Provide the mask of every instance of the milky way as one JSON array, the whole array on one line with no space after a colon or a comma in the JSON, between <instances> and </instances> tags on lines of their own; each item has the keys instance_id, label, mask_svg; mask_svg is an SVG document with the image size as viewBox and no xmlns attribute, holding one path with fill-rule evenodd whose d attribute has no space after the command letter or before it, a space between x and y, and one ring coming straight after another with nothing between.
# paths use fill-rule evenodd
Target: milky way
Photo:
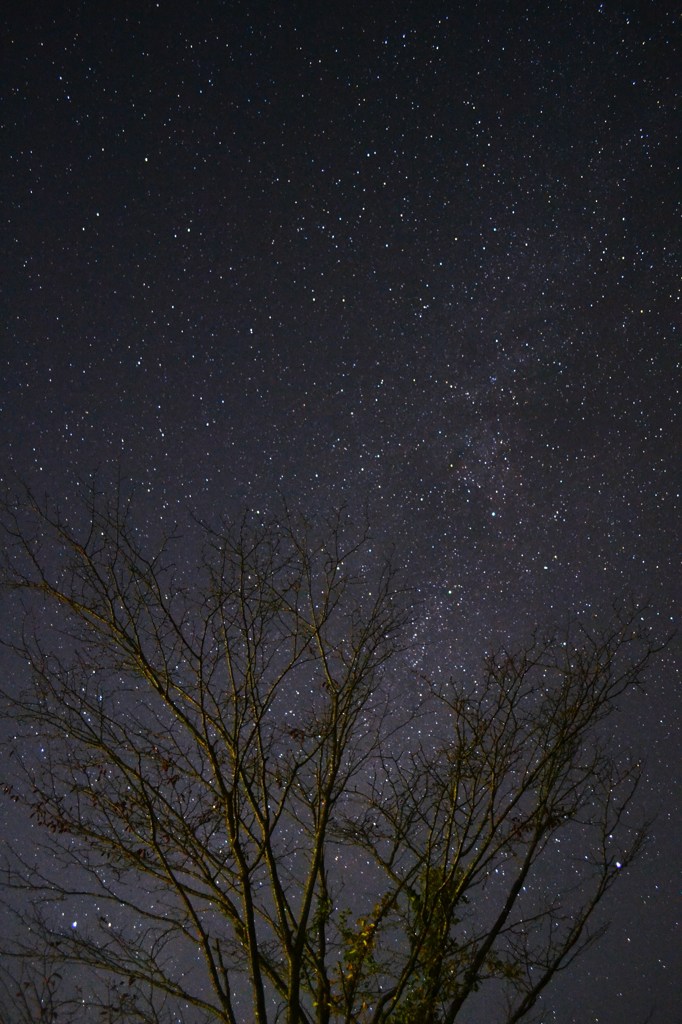
<instances>
[{"instance_id":1,"label":"milky way","mask_svg":"<svg viewBox=\"0 0 682 1024\"><path fill-rule=\"evenodd\" d=\"M338 504L368 511L381 544L392 545L420 600L433 671L466 666L492 641L521 636L535 624L598 611L625 594L651 598L664 631L670 627L677 566L673 474L676 411L675 257L674 26L672 6L589 3L526 5L407 3L379 5L240 4L74 6L10 14L4 77L5 158L1 174L6 213L3 264L7 334L2 353L1 464L69 506L81 480L122 470L138 484L141 519L167 522L272 505L278 494L313 515ZM655 1003L653 1021L671 1021L682 995L673 967L678 919L672 864L676 858L674 781L679 759L679 700L671 652L646 698L620 727L624 742L643 743L650 757L645 802L658 816L650 849L611 903L614 930L557 996L557 1020L610 1024L643 1019Z\"/></svg>"}]
</instances>

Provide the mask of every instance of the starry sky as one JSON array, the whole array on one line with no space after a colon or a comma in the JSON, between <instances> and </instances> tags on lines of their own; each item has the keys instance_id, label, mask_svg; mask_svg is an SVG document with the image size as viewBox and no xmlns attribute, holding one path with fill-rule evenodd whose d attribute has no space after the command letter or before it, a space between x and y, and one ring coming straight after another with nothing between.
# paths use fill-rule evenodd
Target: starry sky
<instances>
[{"instance_id":1,"label":"starry sky","mask_svg":"<svg viewBox=\"0 0 682 1024\"><path fill-rule=\"evenodd\" d=\"M21 476L67 505L92 475L122 472L137 483L142 517L153 523L270 507L280 494L313 517L338 504L368 509L378 538L394 550L419 599L429 670L446 673L465 667L492 641L523 636L531 626L601 609L626 593L651 599L665 632L677 597L675 483L677 234L674 99L677 63L674 6L666 3L348 3L122 3L14 4L5 16L3 82L2 385L0 392L0 470ZM624 743L645 741L649 764L644 800L658 817L650 850L614 895L610 935L553 997L557 1021L605 1023L672 1020L681 995L679 977L679 692L672 649L643 700L617 726Z\"/></svg>"}]
</instances>

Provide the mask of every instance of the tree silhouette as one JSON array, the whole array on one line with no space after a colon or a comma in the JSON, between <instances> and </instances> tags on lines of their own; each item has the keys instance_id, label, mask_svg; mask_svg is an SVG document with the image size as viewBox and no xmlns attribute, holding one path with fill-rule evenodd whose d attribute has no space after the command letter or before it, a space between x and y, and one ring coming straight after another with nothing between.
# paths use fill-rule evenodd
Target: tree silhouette
<instances>
[{"instance_id":1,"label":"tree silhouette","mask_svg":"<svg viewBox=\"0 0 682 1024\"><path fill-rule=\"evenodd\" d=\"M151 551L134 521L129 500L92 494L69 518L28 491L4 505L5 588L15 600L15 635L6 641L20 660L3 697L17 734L7 767L6 795L31 809L39 852L10 851L4 875L8 902L20 920L7 964L42 965L21 991L40 1004L41 980L51 1006L39 1020L75 1020L84 1003L104 1021L348 1024L450 1024L485 1000L487 1019L510 1023L524 1019L553 977L602 933L590 923L607 890L640 849L646 831L629 820L640 769L611 751L606 721L625 691L638 687L655 648L637 608L622 609L598 632L581 625L487 657L480 680L439 686L412 676L404 656L413 633L408 602L390 564L376 564L367 531L356 534L342 513L315 527L288 512L266 523L254 516L215 528L195 522L191 538L167 537ZM204 547L193 572L175 560L200 534ZM56 985L60 965L71 965L75 983Z\"/></svg>"}]
</instances>

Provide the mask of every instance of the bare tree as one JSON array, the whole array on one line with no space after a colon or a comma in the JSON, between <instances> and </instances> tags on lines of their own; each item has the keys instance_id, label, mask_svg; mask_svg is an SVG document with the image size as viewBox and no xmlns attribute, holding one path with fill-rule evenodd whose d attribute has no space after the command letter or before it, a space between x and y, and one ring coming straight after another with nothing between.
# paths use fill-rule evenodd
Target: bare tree
<instances>
[{"instance_id":1,"label":"bare tree","mask_svg":"<svg viewBox=\"0 0 682 1024\"><path fill-rule=\"evenodd\" d=\"M14 972L12 962L0 965L0 1019L7 1022L12 1021L18 1024L54 1024L68 1019L68 1012L60 997L60 988L62 977L52 964L49 955L35 956L31 964L19 959Z\"/></svg>"},{"instance_id":2,"label":"bare tree","mask_svg":"<svg viewBox=\"0 0 682 1024\"><path fill-rule=\"evenodd\" d=\"M80 526L27 492L5 505L5 587L17 598L20 620L10 645L22 666L4 696L17 730L6 794L29 807L42 842L36 853L13 849L4 870L8 898L23 922L12 953L36 959L36 940L52 966L41 971L54 1004L53 972L65 963L78 972L78 991L64 998L64 1019L79 1006L98 1007L102 1020L304 1024L453 1022L490 994L497 1021L525 1019L548 983L601 933L589 926L600 900L641 847L645 830L629 825L639 768L610 753L605 721L624 692L637 686L655 649L636 609L621 613L599 634L575 625L558 638L535 637L525 648L489 656L480 682L439 687L411 679L402 654L413 629L392 568L374 564L366 531L357 539L341 514L316 529L289 513L265 524L254 517L215 529L197 523L204 549L193 572L172 560L190 541L169 536L150 554L120 493L112 503L93 493L81 509Z\"/></svg>"}]
</instances>

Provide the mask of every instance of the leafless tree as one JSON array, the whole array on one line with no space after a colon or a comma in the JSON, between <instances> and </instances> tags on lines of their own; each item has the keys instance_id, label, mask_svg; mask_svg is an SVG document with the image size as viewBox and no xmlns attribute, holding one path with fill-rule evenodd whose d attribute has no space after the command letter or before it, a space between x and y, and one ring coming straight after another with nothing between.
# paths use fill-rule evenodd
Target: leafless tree
<instances>
[{"instance_id":1,"label":"leafless tree","mask_svg":"<svg viewBox=\"0 0 682 1024\"><path fill-rule=\"evenodd\" d=\"M16 963L16 971L11 960L0 966L0 1020L26 1024L55 1024L59 1021L67 1021L67 1014L59 993L62 977L54 967L49 955L37 957L29 964L20 959Z\"/></svg>"},{"instance_id":2,"label":"leafless tree","mask_svg":"<svg viewBox=\"0 0 682 1024\"><path fill-rule=\"evenodd\" d=\"M287 512L265 524L255 515L217 529L194 523L204 546L193 571L186 566L189 539L168 536L150 553L121 493L111 502L94 493L68 517L27 491L4 506L5 580L16 628L8 644L19 659L4 694L17 737L7 764L6 795L31 809L37 851L11 850L4 868L7 897L22 922L11 953L52 965L41 969L52 1007L55 975L65 964L78 974L62 1015L35 1019L76 1020L78 1006L97 1007L103 1021L329 1024L421 1024L457 1021L483 998L505 1024L526 1019L549 982L601 933L590 924L601 899L641 847L645 832L630 821L640 769L611 752L606 721L621 697L638 686L655 648L636 608L621 612L599 633L575 624L557 637L536 637L523 648L489 655L480 680L437 687L411 677L404 653L414 629L390 564L376 566L366 531L356 540L343 514L315 528Z\"/></svg>"}]
</instances>

